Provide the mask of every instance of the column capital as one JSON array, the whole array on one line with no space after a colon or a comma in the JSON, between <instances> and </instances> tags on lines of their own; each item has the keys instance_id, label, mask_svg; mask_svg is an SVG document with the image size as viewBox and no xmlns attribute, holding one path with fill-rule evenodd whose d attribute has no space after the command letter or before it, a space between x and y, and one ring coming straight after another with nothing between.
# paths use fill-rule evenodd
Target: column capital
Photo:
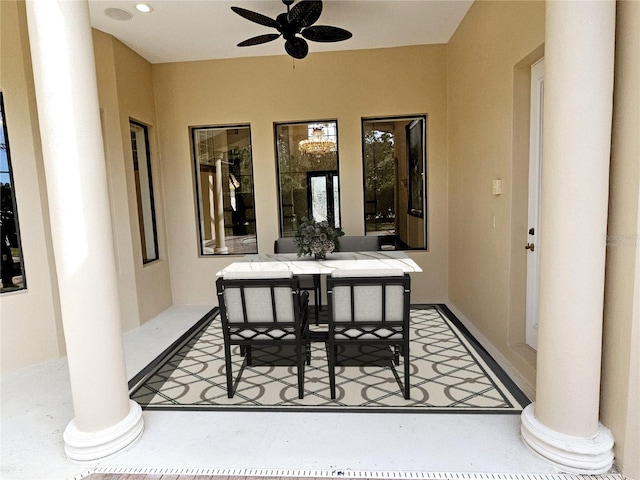
<instances>
[{"instance_id":1,"label":"column capital","mask_svg":"<svg viewBox=\"0 0 640 480\"><path fill-rule=\"evenodd\" d=\"M535 416L535 402L525 408L521 416L521 433L523 441L536 453L552 464L561 471L569 473L593 475L606 473L612 468L614 456L613 451L614 438L610 431L600 422L596 434L588 438L578 437L564 434L556 431L542 424Z\"/></svg>"}]
</instances>

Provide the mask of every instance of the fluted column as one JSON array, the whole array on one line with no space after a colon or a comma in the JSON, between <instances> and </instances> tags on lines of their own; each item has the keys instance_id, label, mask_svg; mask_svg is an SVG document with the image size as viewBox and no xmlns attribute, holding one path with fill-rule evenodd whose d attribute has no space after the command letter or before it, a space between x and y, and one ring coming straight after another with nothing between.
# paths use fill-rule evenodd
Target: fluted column
<instances>
[{"instance_id":1,"label":"fluted column","mask_svg":"<svg viewBox=\"0 0 640 480\"><path fill-rule=\"evenodd\" d=\"M540 283L536 402L525 409L522 418L522 438L532 449L563 471L590 474L604 473L610 469L613 459L613 436L599 421L599 406L605 258L612 109L615 21L615 1L548 1L546 8L544 131L542 190Z\"/></svg>"},{"instance_id":2,"label":"fluted column","mask_svg":"<svg viewBox=\"0 0 640 480\"><path fill-rule=\"evenodd\" d=\"M106 171L100 120L94 55L87 0L27 0L27 16L50 213L52 237L75 416L64 432L65 451L70 459L76 461L91 461L108 456L126 447L140 436L143 428L141 409L137 404L129 400L120 319Z\"/></svg>"}]
</instances>

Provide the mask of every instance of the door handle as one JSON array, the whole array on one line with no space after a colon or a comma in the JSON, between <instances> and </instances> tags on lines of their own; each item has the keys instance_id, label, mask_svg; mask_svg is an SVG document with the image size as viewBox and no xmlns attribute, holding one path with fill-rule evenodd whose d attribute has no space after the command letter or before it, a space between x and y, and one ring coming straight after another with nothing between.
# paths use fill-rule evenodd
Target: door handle
<instances>
[{"instance_id":1,"label":"door handle","mask_svg":"<svg viewBox=\"0 0 640 480\"><path fill-rule=\"evenodd\" d=\"M535 245L532 243L527 243L527 245L525 247L526 250L529 250L533 252L535 249Z\"/></svg>"}]
</instances>

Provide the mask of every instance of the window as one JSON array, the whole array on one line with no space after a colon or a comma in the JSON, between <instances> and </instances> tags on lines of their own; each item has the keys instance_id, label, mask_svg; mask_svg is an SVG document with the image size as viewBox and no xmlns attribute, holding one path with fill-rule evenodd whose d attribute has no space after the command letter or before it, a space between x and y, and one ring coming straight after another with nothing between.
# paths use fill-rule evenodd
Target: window
<instances>
[{"instance_id":1,"label":"window","mask_svg":"<svg viewBox=\"0 0 640 480\"><path fill-rule=\"evenodd\" d=\"M331 121L275 124L276 147L279 187L280 225L281 237L293 236L296 223L305 218L320 221L326 220L336 227L340 227L340 206L337 143L337 121Z\"/></svg>"},{"instance_id":2,"label":"window","mask_svg":"<svg viewBox=\"0 0 640 480\"><path fill-rule=\"evenodd\" d=\"M257 253L256 225L254 201L252 155L250 126L245 125L237 126L215 126L191 128L194 154L200 245L200 255Z\"/></svg>"},{"instance_id":3,"label":"window","mask_svg":"<svg viewBox=\"0 0 640 480\"><path fill-rule=\"evenodd\" d=\"M148 131L145 125L130 121L131 142L138 211L138 219L141 241L143 263L148 263L158 259L158 248L152 177L149 150Z\"/></svg>"},{"instance_id":4,"label":"window","mask_svg":"<svg viewBox=\"0 0 640 480\"><path fill-rule=\"evenodd\" d=\"M427 234L426 176L426 116L408 116L406 117L362 119L363 145L363 174L366 235L379 235L383 249L427 249Z\"/></svg>"},{"instance_id":5,"label":"window","mask_svg":"<svg viewBox=\"0 0 640 480\"><path fill-rule=\"evenodd\" d=\"M18 217L11 164L10 152L6 121L4 111L3 95L0 91L0 232L0 243L1 251L0 274L2 283L1 294L26 288L26 282L20 237Z\"/></svg>"}]
</instances>

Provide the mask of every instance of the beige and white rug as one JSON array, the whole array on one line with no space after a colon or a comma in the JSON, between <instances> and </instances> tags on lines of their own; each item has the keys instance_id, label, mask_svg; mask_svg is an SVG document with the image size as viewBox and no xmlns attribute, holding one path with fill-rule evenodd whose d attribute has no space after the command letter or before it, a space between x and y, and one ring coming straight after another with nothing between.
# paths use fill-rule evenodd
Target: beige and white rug
<instances>
[{"instance_id":1,"label":"beige and white rug","mask_svg":"<svg viewBox=\"0 0 640 480\"><path fill-rule=\"evenodd\" d=\"M233 367L237 385L236 395L231 399L227 398L223 341L217 309L213 310L155 361L130 382L131 398L147 410L218 410L222 409L323 410L422 412L519 413L530 402L488 354L477 343L449 310L444 305L412 306L411 315L411 400L404 400L401 389L402 365L393 366L391 351L367 346L339 350L336 369L337 399L330 400L325 343L312 341L311 364L305 367L305 396L298 400L296 369L292 349L273 347L253 352L253 366L247 366L244 358L235 349Z\"/></svg>"}]
</instances>

